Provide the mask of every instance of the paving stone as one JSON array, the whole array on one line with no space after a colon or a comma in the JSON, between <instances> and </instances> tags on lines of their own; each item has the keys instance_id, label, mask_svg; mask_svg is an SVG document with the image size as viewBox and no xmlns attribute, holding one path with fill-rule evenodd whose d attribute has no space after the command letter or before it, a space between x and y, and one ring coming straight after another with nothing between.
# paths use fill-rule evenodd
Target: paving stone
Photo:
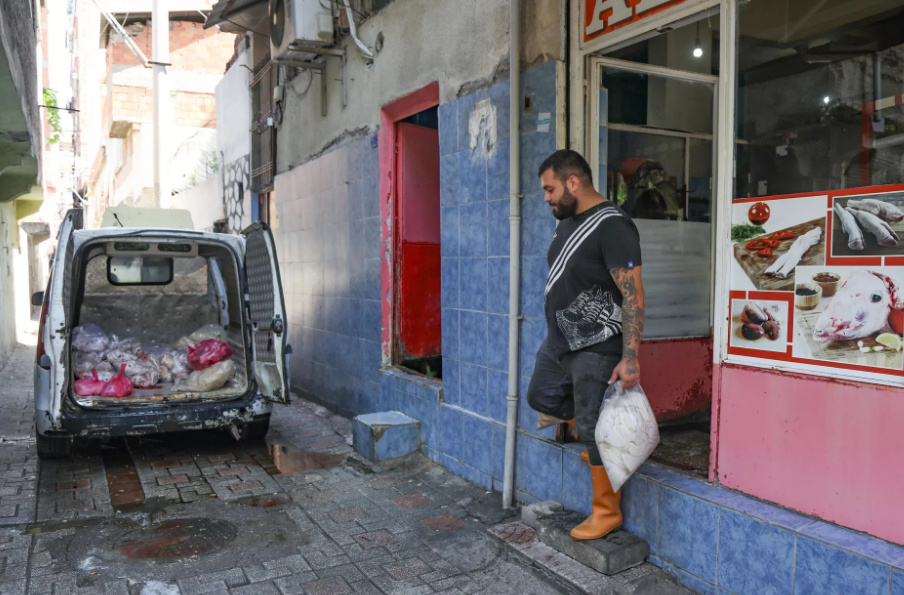
<instances>
[{"instance_id":1,"label":"paving stone","mask_svg":"<svg viewBox=\"0 0 904 595\"><path fill-rule=\"evenodd\" d=\"M404 560L383 566L384 570L397 580L404 580L414 578L432 572L432 568L418 558L413 557Z\"/></svg>"},{"instance_id":2,"label":"paving stone","mask_svg":"<svg viewBox=\"0 0 904 595\"><path fill-rule=\"evenodd\" d=\"M391 500L398 506L404 509L410 509L425 506L431 503L432 501L421 494L417 493L415 494L411 494Z\"/></svg>"},{"instance_id":3,"label":"paving stone","mask_svg":"<svg viewBox=\"0 0 904 595\"><path fill-rule=\"evenodd\" d=\"M373 549L389 545L396 542L396 537L384 529L379 530L354 536L354 540L364 549Z\"/></svg>"},{"instance_id":4,"label":"paving stone","mask_svg":"<svg viewBox=\"0 0 904 595\"><path fill-rule=\"evenodd\" d=\"M352 588L349 585L342 577L336 576L315 581L304 585L305 592L309 595L346 595L353 592Z\"/></svg>"},{"instance_id":5,"label":"paving stone","mask_svg":"<svg viewBox=\"0 0 904 595\"><path fill-rule=\"evenodd\" d=\"M461 529L466 525L461 521L448 514L438 516L429 518L421 521L422 525L435 533L439 533Z\"/></svg>"},{"instance_id":6,"label":"paving stone","mask_svg":"<svg viewBox=\"0 0 904 595\"><path fill-rule=\"evenodd\" d=\"M335 523L344 523L355 520L371 518L370 516L366 511L361 508L347 508L330 512L328 515Z\"/></svg>"}]
</instances>

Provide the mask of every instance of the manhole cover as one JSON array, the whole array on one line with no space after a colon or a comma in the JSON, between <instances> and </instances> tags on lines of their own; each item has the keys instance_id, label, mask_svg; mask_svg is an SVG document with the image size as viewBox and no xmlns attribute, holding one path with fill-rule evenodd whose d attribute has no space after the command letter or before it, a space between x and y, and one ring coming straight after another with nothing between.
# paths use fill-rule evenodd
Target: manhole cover
<instances>
[{"instance_id":1,"label":"manhole cover","mask_svg":"<svg viewBox=\"0 0 904 595\"><path fill-rule=\"evenodd\" d=\"M233 525L225 521L214 519L197 518L172 520L149 526L145 528L127 533L119 541L116 548L120 554L129 559L138 560L176 561L205 555L217 551L235 538L236 530Z\"/></svg>"}]
</instances>

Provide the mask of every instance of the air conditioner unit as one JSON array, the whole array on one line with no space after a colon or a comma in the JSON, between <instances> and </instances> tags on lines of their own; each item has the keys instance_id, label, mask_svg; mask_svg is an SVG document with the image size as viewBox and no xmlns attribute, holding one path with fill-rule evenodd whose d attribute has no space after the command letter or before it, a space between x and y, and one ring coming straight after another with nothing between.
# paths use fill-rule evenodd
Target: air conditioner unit
<instances>
[{"instance_id":1,"label":"air conditioner unit","mask_svg":"<svg viewBox=\"0 0 904 595\"><path fill-rule=\"evenodd\" d=\"M335 42L334 34L333 17L329 3L321 3L321 0L270 0L270 26L271 58L277 62L288 60L308 62L317 56L317 48L331 45Z\"/></svg>"}]
</instances>

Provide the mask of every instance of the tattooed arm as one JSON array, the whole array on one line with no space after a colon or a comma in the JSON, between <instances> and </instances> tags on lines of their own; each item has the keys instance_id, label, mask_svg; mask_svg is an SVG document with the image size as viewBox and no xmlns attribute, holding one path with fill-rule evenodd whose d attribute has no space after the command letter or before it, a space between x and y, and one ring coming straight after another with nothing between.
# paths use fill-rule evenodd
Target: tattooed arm
<instances>
[{"instance_id":1,"label":"tattooed arm","mask_svg":"<svg viewBox=\"0 0 904 595\"><path fill-rule=\"evenodd\" d=\"M641 279L641 267L636 267L631 269L623 268L610 269L610 273L623 295L622 312L623 350L623 358L614 371L609 383L611 384L620 379L624 388L631 388L639 382L640 371L638 361L638 354L643 330L645 314L644 309L644 292Z\"/></svg>"}]
</instances>

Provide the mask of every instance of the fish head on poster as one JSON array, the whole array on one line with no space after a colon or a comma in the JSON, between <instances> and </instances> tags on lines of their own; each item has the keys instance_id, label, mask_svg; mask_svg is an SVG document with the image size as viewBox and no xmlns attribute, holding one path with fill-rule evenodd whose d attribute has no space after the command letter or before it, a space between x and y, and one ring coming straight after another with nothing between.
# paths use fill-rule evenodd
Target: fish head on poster
<instances>
[{"instance_id":1,"label":"fish head on poster","mask_svg":"<svg viewBox=\"0 0 904 595\"><path fill-rule=\"evenodd\" d=\"M893 308L901 309L901 284L885 274L867 270L859 270L845 281L817 321L813 338L821 342L848 340L864 338L882 329L888 321L889 315Z\"/></svg>"}]
</instances>

